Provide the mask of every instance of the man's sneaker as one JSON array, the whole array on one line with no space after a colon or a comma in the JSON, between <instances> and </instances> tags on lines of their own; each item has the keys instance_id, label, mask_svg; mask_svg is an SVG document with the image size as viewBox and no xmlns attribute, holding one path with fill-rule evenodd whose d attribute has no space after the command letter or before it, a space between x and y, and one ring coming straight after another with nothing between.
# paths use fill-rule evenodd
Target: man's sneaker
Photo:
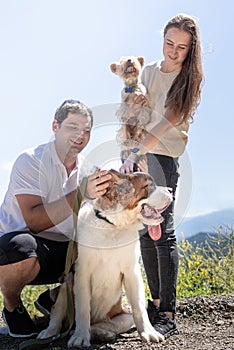
<instances>
[{"instance_id":1,"label":"man's sneaker","mask_svg":"<svg viewBox=\"0 0 234 350\"><path fill-rule=\"evenodd\" d=\"M176 322L175 319L171 319L167 316L165 312L160 311L159 307L155 306L152 301L148 300L148 305L147 310L149 318L149 319L155 330L159 332L160 334L164 335L165 339L173 335L179 334L179 332L176 326Z\"/></svg>"},{"instance_id":2,"label":"man's sneaker","mask_svg":"<svg viewBox=\"0 0 234 350\"><path fill-rule=\"evenodd\" d=\"M34 302L34 304L37 310L41 312L42 314L46 315L50 315L53 304L54 306L54 302L50 297L50 291L49 289L39 295L38 299Z\"/></svg>"},{"instance_id":3,"label":"man's sneaker","mask_svg":"<svg viewBox=\"0 0 234 350\"><path fill-rule=\"evenodd\" d=\"M36 327L22 303L17 307L15 308L13 312L9 312L5 307L2 312L2 317L4 321L8 328L9 334L11 336L15 338L24 338L36 336L38 333Z\"/></svg>"}]
</instances>

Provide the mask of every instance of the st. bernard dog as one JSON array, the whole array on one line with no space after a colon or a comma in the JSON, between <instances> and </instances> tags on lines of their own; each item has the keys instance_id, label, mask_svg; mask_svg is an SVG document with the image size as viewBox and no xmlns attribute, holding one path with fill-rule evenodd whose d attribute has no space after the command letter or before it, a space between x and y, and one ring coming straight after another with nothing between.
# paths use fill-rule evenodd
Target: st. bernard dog
<instances>
[{"instance_id":1,"label":"st. bernard dog","mask_svg":"<svg viewBox=\"0 0 234 350\"><path fill-rule=\"evenodd\" d=\"M148 319L145 302L145 292L139 262L140 251L139 244L139 230L143 229L144 225L159 225L162 220L161 212L167 208L173 198L170 189L156 186L151 176L145 173L121 174L114 170L110 170L112 177L109 187L103 196L93 201L92 205L88 202L81 208L78 218L78 257L75 264L74 280L75 330L68 342L68 347L90 346L91 340L109 341L115 339L116 335L128 331L134 324L142 340L148 342L158 342L164 340L163 336L154 330ZM66 315L66 291L62 285L55 305L52 310L49 326L39 334L38 338L46 338L59 333ZM127 313L123 309L121 303L122 288L123 286L132 311Z\"/></svg>"}]
</instances>

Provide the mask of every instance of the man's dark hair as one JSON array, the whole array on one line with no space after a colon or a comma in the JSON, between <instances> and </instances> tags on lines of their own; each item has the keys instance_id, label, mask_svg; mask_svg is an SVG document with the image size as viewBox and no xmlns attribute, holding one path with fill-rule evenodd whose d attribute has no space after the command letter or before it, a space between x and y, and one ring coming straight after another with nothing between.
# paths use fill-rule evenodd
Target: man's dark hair
<instances>
[{"instance_id":1,"label":"man's dark hair","mask_svg":"<svg viewBox=\"0 0 234 350\"><path fill-rule=\"evenodd\" d=\"M93 115L91 109L88 107L83 103L77 100L69 99L70 100L65 100L57 109L55 113L54 119L57 120L58 124L61 125L63 121L67 118L68 114L68 113L77 114L84 115L82 116L90 117L91 121L91 127L93 124Z\"/></svg>"}]
</instances>

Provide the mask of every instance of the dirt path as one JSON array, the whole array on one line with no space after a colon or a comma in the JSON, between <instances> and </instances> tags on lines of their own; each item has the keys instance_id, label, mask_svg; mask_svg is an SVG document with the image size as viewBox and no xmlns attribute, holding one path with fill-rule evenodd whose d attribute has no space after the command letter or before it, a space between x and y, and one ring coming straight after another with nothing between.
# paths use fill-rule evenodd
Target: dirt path
<instances>
[{"instance_id":1,"label":"dirt path","mask_svg":"<svg viewBox=\"0 0 234 350\"><path fill-rule=\"evenodd\" d=\"M128 333L121 335L114 343L106 344L95 344L89 349L110 350L126 350L131 349L154 350L154 349L177 350L234 350L234 294L224 296L199 297L186 299L178 301L177 310L177 324L180 331L179 335L171 337L161 344L146 344L142 343L136 331L133 330ZM8 336L0 335L0 350L18 350L18 344L23 340L14 339ZM45 350L51 349L54 350L67 350L66 343L67 339L43 348ZM0 325L2 325L2 320L0 320ZM36 350L40 349L37 346Z\"/></svg>"}]
</instances>

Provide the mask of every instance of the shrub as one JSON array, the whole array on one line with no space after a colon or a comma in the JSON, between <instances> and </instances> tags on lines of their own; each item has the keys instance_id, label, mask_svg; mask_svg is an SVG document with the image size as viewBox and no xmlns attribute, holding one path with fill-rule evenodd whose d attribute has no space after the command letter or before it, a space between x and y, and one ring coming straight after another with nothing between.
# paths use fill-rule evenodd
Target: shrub
<instances>
[{"instance_id":1,"label":"shrub","mask_svg":"<svg viewBox=\"0 0 234 350\"><path fill-rule=\"evenodd\" d=\"M203 294L208 295L216 293L217 294L225 294L233 292L234 286L234 231L230 228L223 229L220 227L217 232L217 235L209 237L204 243L192 244L183 239L179 245L179 250L180 256L177 293L179 298L194 296Z\"/></svg>"}]
</instances>

